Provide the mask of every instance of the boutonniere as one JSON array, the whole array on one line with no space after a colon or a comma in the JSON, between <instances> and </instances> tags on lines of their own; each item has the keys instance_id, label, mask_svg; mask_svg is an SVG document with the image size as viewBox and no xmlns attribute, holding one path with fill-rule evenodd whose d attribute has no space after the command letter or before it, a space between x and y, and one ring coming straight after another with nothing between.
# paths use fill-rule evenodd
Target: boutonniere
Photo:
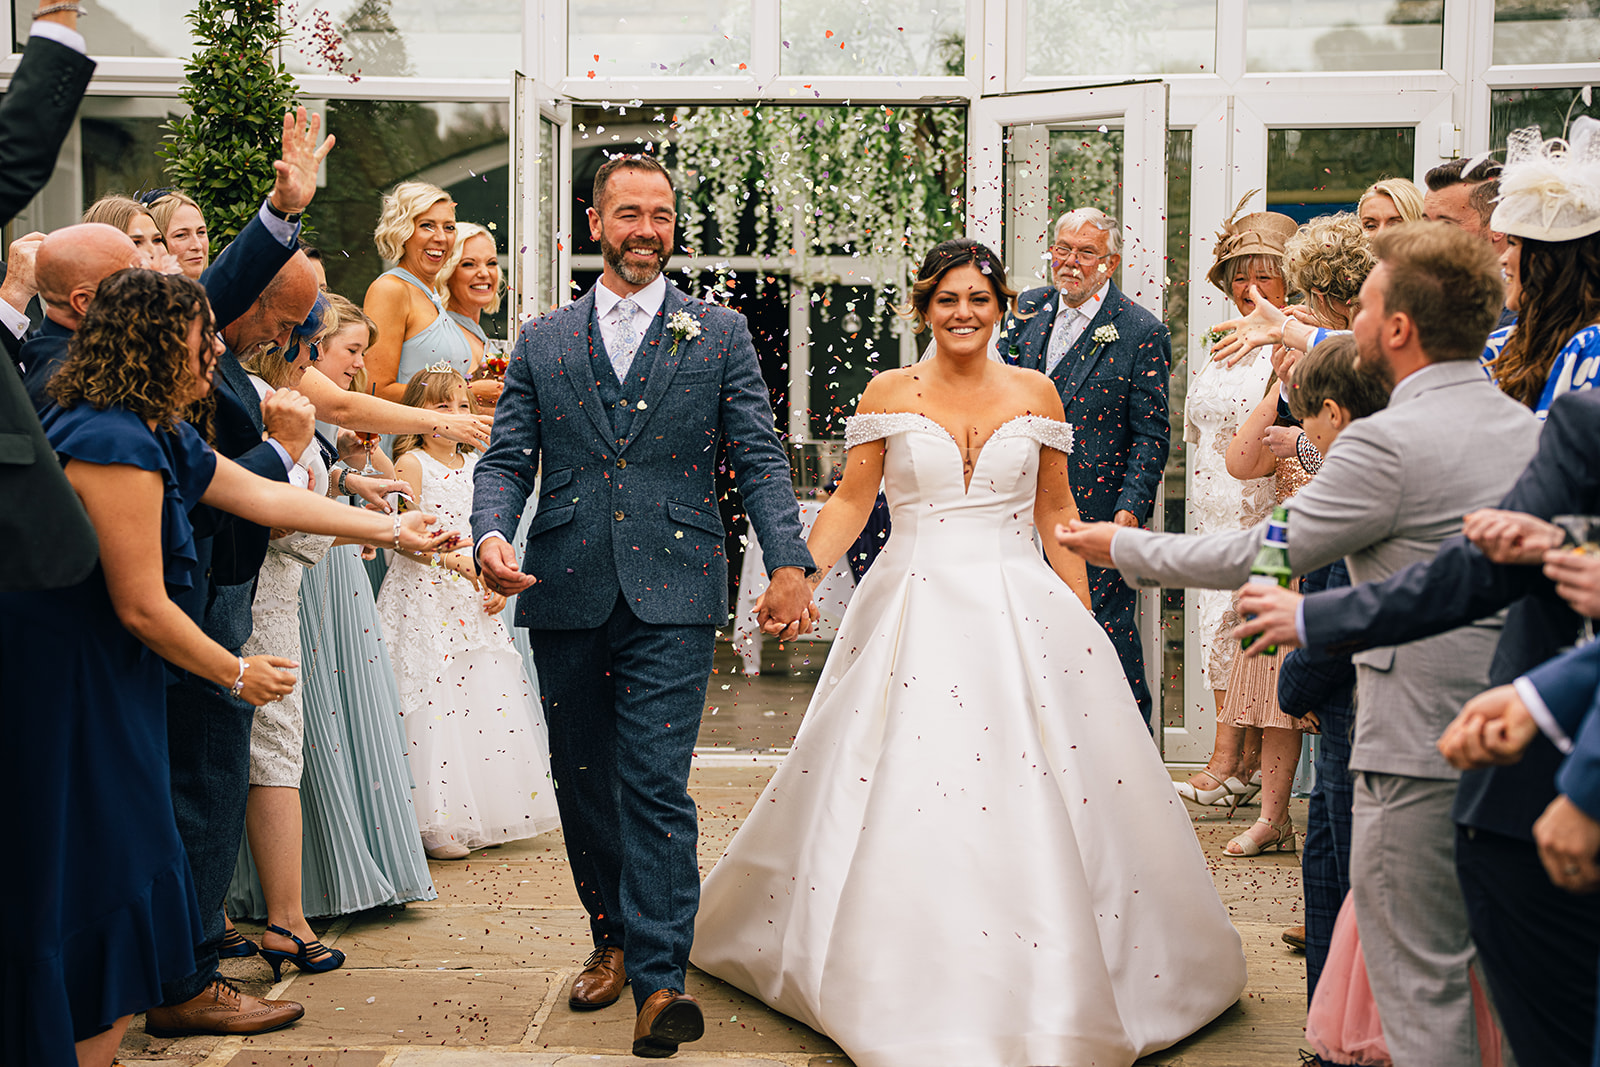
<instances>
[{"instance_id":1,"label":"boutonniere","mask_svg":"<svg viewBox=\"0 0 1600 1067\"><path fill-rule=\"evenodd\" d=\"M1090 354L1091 358L1097 354L1107 344L1118 340L1120 336L1114 324L1106 324L1096 329L1091 337L1094 347Z\"/></svg>"},{"instance_id":2,"label":"boutonniere","mask_svg":"<svg viewBox=\"0 0 1600 1067\"><path fill-rule=\"evenodd\" d=\"M679 345L682 341L695 339L701 332L700 323L687 311L679 311L669 318L667 326L674 340L670 354L675 356Z\"/></svg>"}]
</instances>

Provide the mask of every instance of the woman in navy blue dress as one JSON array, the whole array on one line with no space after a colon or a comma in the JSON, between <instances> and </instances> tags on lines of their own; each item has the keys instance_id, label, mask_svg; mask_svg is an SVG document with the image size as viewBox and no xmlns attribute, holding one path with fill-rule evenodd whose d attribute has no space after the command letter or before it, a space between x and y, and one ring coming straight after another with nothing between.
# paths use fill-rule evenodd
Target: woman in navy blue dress
<instances>
[{"instance_id":1,"label":"woman in navy blue dress","mask_svg":"<svg viewBox=\"0 0 1600 1067\"><path fill-rule=\"evenodd\" d=\"M191 586L196 553L188 511L200 501L258 522L388 544L434 546L441 538L421 533L424 523L341 506L289 485L265 481L214 453L182 415L207 394L218 345L203 289L183 277L129 269L103 281L51 390L59 405L45 413L45 430L99 535L101 563L83 583L61 591L0 594L0 721L17 757L3 780L5 807L30 825L27 874L0 879L0 902L8 927L0 958L0 1063L39 1065L110 1064L132 1014L161 1002L161 984L190 974L203 927L170 800L162 656L174 666L213 680L256 706L288 692L295 683L294 662L267 656L243 661L206 637L170 596Z\"/></svg>"}]
</instances>

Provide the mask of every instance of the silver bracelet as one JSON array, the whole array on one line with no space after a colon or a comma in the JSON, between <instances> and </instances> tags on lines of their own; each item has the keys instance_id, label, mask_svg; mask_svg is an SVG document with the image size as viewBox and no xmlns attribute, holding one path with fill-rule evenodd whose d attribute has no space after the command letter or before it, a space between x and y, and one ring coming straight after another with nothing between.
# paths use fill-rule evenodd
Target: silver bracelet
<instances>
[{"instance_id":1,"label":"silver bracelet","mask_svg":"<svg viewBox=\"0 0 1600 1067\"><path fill-rule=\"evenodd\" d=\"M342 496L346 496L350 495L347 485L347 479L351 471L349 467L341 467L337 486L338 494Z\"/></svg>"},{"instance_id":2,"label":"silver bracelet","mask_svg":"<svg viewBox=\"0 0 1600 1067\"><path fill-rule=\"evenodd\" d=\"M231 688L231 694L235 697L240 697L244 684L245 674L250 664L242 657L238 657L239 670L238 675Z\"/></svg>"},{"instance_id":3,"label":"silver bracelet","mask_svg":"<svg viewBox=\"0 0 1600 1067\"><path fill-rule=\"evenodd\" d=\"M87 13L83 5L76 2L63 2L49 5L39 9L35 12L33 17L35 20L48 15L66 12L76 13L80 17L85 17Z\"/></svg>"},{"instance_id":4,"label":"silver bracelet","mask_svg":"<svg viewBox=\"0 0 1600 1067\"><path fill-rule=\"evenodd\" d=\"M393 521L393 529L394 545L393 547L396 552L400 551L401 514L398 509L394 512Z\"/></svg>"}]
</instances>

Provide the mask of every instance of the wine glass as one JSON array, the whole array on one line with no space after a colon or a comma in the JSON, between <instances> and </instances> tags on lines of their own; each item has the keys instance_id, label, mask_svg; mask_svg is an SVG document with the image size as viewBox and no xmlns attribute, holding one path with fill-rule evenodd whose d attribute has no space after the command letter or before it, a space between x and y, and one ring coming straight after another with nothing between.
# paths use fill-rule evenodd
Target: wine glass
<instances>
[{"instance_id":1,"label":"wine glass","mask_svg":"<svg viewBox=\"0 0 1600 1067\"><path fill-rule=\"evenodd\" d=\"M1552 517L1552 522L1566 532L1570 540L1559 550L1584 555L1600 555L1600 515L1559 515ZM1587 644L1595 638L1594 619L1583 617L1583 643Z\"/></svg>"},{"instance_id":2,"label":"wine glass","mask_svg":"<svg viewBox=\"0 0 1600 1067\"><path fill-rule=\"evenodd\" d=\"M360 473L365 476L370 476L379 472L371 460L380 435L367 433L357 433L357 437L364 446L365 453L364 468Z\"/></svg>"}]
</instances>

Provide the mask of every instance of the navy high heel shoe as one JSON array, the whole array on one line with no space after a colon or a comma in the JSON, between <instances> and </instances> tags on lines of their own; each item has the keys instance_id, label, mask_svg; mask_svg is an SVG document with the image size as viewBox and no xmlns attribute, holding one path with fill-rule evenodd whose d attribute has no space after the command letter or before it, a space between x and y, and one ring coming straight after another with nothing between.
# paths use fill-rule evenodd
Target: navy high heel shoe
<instances>
[{"instance_id":1,"label":"navy high heel shoe","mask_svg":"<svg viewBox=\"0 0 1600 1067\"><path fill-rule=\"evenodd\" d=\"M298 951L293 953L267 948L263 945L259 950L260 955L272 968L275 981L280 980L282 965L287 962L292 963L302 971L310 973L323 973L336 969L342 965L346 958L342 951L328 948L316 939L307 944L288 931L275 925L267 925L267 931L292 940L298 947Z\"/></svg>"},{"instance_id":2,"label":"navy high heel shoe","mask_svg":"<svg viewBox=\"0 0 1600 1067\"><path fill-rule=\"evenodd\" d=\"M218 958L246 958L257 954L258 948L256 944L241 934L235 929L231 928L226 931L224 939L218 949Z\"/></svg>"}]
</instances>

